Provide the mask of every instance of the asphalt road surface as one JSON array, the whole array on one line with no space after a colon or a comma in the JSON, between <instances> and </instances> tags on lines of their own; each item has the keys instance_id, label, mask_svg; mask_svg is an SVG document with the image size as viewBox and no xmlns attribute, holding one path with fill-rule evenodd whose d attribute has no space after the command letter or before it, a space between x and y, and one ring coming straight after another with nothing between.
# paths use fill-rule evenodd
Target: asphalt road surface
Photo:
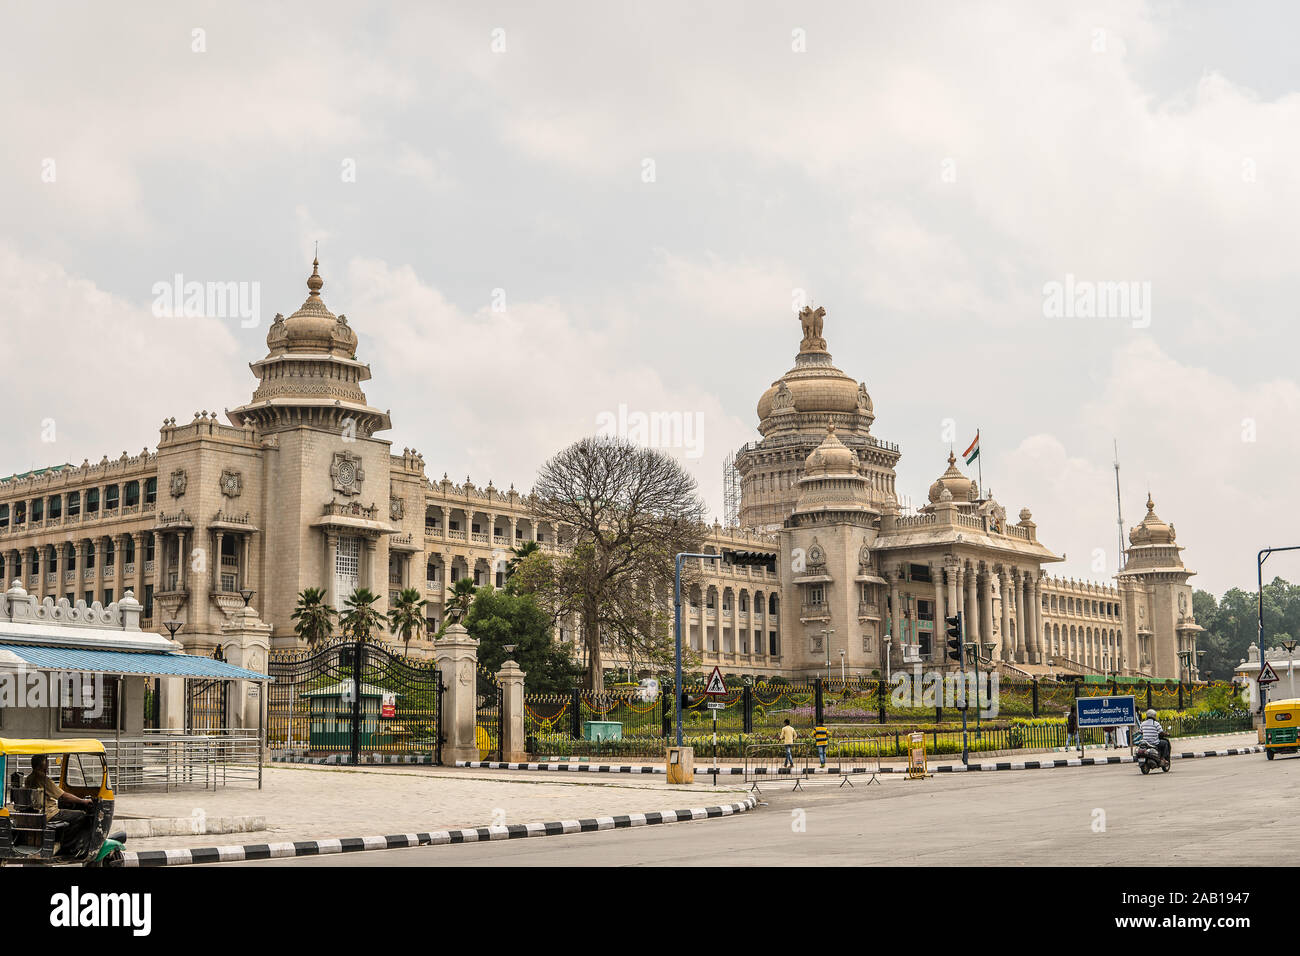
<instances>
[{"instance_id":1,"label":"asphalt road surface","mask_svg":"<svg viewBox=\"0 0 1300 956\"><path fill-rule=\"evenodd\" d=\"M1175 761L1171 773L1142 776L1133 765L942 775L919 781L888 779L874 786L857 779L853 788L818 782L792 793L789 782L765 785L758 810L724 819L583 834L299 858L230 865L289 866L423 866L826 865L1261 865L1300 863L1300 822L1295 811L1295 787L1300 778L1300 758L1265 759L1261 754ZM682 806L722 802L719 795L702 795Z\"/></svg>"}]
</instances>

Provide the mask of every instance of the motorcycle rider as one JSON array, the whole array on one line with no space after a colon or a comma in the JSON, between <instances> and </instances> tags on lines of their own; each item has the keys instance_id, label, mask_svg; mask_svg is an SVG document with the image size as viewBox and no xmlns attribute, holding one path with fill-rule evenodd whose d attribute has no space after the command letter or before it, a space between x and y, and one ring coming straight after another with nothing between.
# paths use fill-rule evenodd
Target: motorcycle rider
<instances>
[{"instance_id":1,"label":"motorcycle rider","mask_svg":"<svg viewBox=\"0 0 1300 956\"><path fill-rule=\"evenodd\" d=\"M1162 736L1165 732L1163 727L1156 718L1158 713L1153 709L1148 709L1140 726L1141 737L1144 741L1157 749L1163 767L1168 767L1170 760L1170 745L1169 740Z\"/></svg>"}]
</instances>

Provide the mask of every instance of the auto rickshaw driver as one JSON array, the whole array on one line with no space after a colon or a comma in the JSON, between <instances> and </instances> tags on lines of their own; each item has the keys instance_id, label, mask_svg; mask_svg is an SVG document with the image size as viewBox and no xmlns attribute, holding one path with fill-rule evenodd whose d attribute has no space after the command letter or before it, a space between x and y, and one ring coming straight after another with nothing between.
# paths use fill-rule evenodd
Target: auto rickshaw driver
<instances>
[{"instance_id":1,"label":"auto rickshaw driver","mask_svg":"<svg viewBox=\"0 0 1300 956\"><path fill-rule=\"evenodd\" d=\"M36 754L31 757L31 771L24 782L25 787L38 791L41 795L43 812L48 822L64 822L68 823L62 843L69 844L79 838L88 821L87 810L93 806L93 800L63 790L48 774L48 755Z\"/></svg>"}]
</instances>

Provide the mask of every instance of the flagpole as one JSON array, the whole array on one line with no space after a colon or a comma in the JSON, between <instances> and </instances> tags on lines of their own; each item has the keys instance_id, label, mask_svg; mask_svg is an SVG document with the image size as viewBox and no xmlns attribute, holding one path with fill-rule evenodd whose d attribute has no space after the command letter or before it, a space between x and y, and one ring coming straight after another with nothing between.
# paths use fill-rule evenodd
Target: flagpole
<instances>
[{"instance_id":1,"label":"flagpole","mask_svg":"<svg viewBox=\"0 0 1300 956\"><path fill-rule=\"evenodd\" d=\"M987 493L985 489L982 474L982 447L977 447L977 457L980 489L983 496L987 498ZM981 430L977 427L977 438L982 438Z\"/></svg>"}]
</instances>

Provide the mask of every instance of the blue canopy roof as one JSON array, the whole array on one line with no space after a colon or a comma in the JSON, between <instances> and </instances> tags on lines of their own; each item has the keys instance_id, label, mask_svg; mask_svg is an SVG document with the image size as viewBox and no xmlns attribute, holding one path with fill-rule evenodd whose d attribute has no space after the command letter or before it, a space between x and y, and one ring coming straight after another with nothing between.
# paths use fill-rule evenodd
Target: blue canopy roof
<instances>
[{"instance_id":1,"label":"blue canopy roof","mask_svg":"<svg viewBox=\"0 0 1300 956\"><path fill-rule=\"evenodd\" d=\"M151 653L28 645L0 644L0 652L9 652L41 670L150 676L269 681L268 675L246 670L215 659L181 653Z\"/></svg>"}]
</instances>

